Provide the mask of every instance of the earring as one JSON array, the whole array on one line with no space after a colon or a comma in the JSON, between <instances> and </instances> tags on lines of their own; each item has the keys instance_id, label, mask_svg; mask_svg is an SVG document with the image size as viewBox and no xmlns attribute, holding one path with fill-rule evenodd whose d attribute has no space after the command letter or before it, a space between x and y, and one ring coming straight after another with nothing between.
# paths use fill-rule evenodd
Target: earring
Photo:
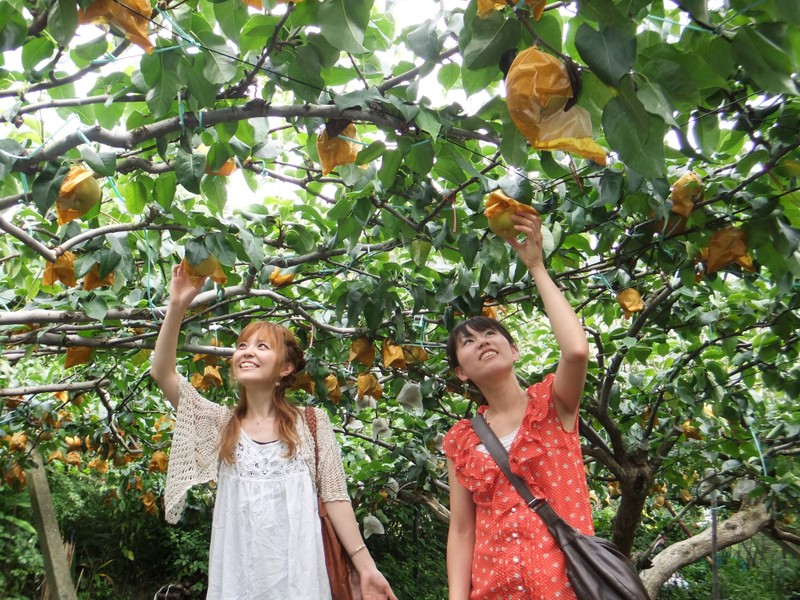
<instances>
[{"instance_id":1,"label":"earring","mask_svg":"<svg viewBox=\"0 0 800 600\"><path fill-rule=\"evenodd\" d=\"M275 386L276 388L280 386L281 382L280 380L279 380L275 382Z\"/></svg>"}]
</instances>

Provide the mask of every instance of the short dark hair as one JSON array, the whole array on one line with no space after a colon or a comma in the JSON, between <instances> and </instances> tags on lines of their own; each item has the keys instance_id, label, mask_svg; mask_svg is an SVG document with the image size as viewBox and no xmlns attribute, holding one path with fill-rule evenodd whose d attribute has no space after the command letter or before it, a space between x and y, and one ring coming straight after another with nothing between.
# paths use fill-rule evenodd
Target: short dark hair
<instances>
[{"instance_id":1,"label":"short dark hair","mask_svg":"<svg viewBox=\"0 0 800 600\"><path fill-rule=\"evenodd\" d=\"M451 369L455 369L459 364L456 352L458 340L465 335L468 329L478 332L483 332L489 330L494 330L501 334L511 345L516 346L516 343L507 329L496 320L488 317L480 316L475 316L467 319L458 324L450 333L448 338L446 347L448 363Z\"/></svg>"}]
</instances>

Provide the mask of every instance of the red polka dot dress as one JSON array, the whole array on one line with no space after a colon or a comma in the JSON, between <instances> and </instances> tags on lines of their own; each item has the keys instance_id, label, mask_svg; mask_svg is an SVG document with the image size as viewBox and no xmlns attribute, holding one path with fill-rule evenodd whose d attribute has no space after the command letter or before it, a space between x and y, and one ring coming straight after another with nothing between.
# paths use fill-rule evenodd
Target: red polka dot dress
<instances>
[{"instance_id":1,"label":"red polka dot dress","mask_svg":"<svg viewBox=\"0 0 800 600\"><path fill-rule=\"evenodd\" d=\"M489 454L478 447L481 443L468 419L457 422L445 437L443 449L454 465L458 481L471 492L476 508L476 525L470 600L574 600L575 596L569 584L563 555L540 518L530 510ZM511 470L523 478L535 497L545 497L559 515L584 534L593 534L593 523L577 427L570 433L563 429L552 394L553 373L527 390L529 401L522 424L510 447L509 454ZM488 408L484 406L478 410L482 414Z\"/></svg>"}]
</instances>

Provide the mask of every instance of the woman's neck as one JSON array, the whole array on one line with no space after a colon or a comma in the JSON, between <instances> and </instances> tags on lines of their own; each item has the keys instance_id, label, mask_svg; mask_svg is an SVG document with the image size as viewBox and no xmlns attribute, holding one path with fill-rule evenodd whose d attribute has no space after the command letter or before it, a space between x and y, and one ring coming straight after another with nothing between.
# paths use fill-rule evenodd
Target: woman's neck
<instances>
[{"instance_id":1,"label":"woman's neck","mask_svg":"<svg viewBox=\"0 0 800 600\"><path fill-rule=\"evenodd\" d=\"M478 386L490 407L491 412L496 416L507 414L513 414L518 412L521 406L526 404L527 400L526 392L519 384L514 373L513 377L505 378L501 381L487 382Z\"/></svg>"},{"instance_id":2,"label":"woman's neck","mask_svg":"<svg viewBox=\"0 0 800 600\"><path fill-rule=\"evenodd\" d=\"M274 403L274 397L271 389L260 388L255 390L247 390L247 413L246 417L254 420L260 422L273 418L276 411Z\"/></svg>"},{"instance_id":3,"label":"woman's neck","mask_svg":"<svg viewBox=\"0 0 800 600\"><path fill-rule=\"evenodd\" d=\"M501 438L511 434L519 429L527 409L527 394L519 385L514 376L513 380L507 381L491 386L484 386L480 387L489 406L484 413L484 417L494 433Z\"/></svg>"}]
</instances>

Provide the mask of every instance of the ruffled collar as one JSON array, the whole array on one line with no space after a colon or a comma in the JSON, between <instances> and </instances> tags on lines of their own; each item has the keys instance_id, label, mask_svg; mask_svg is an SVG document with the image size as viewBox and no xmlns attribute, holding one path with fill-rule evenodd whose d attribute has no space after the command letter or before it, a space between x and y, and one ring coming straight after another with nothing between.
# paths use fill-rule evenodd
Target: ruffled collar
<instances>
[{"instance_id":1,"label":"ruffled collar","mask_svg":"<svg viewBox=\"0 0 800 600\"><path fill-rule=\"evenodd\" d=\"M481 443L479 437L472 428L469 419L463 419L453 429L449 455L454 461L460 482L474 493L481 495L487 494L486 500L492 503L497 479L504 476L491 455L477 451L476 447ZM524 469L523 464L538 460L541 454L545 452L540 423L547 418L552 400L551 388L554 375L550 374L540 383L527 388L528 402L520 429L510 449L511 465L512 471L521 475L526 472L535 472L535 469ZM523 456L516 450L523 445L528 449ZM478 414L484 414L489 407L481 406L478 410ZM535 494L540 492L535 484L530 487Z\"/></svg>"}]
</instances>

